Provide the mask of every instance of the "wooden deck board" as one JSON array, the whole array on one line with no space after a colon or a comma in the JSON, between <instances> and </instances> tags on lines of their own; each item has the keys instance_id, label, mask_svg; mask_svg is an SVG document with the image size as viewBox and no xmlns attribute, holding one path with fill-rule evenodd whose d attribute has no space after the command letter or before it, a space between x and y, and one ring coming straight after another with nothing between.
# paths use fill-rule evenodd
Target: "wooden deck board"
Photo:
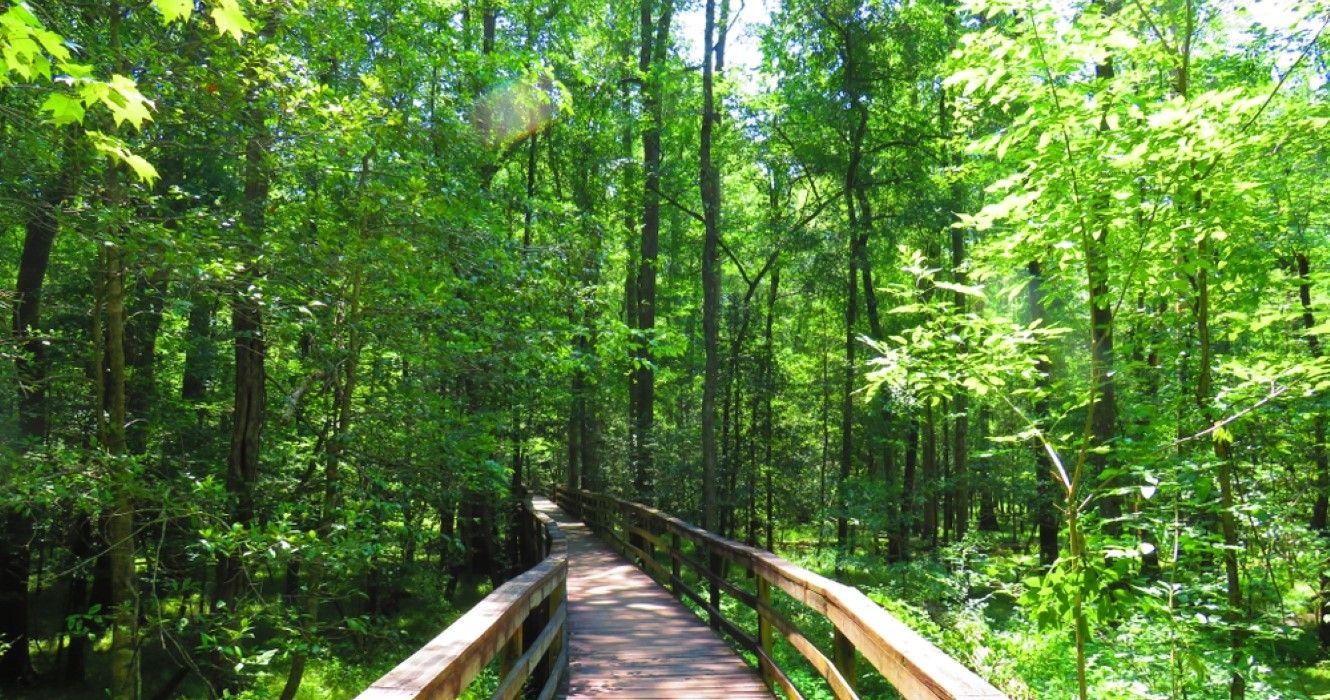
<instances>
[{"instance_id":1,"label":"wooden deck board","mask_svg":"<svg viewBox=\"0 0 1330 700\"><path fill-rule=\"evenodd\" d=\"M567 700L751 700L773 698L759 676L713 631L650 578L597 539L583 523L573 519L545 499L535 498L534 505L555 519L567 539L570 654Z\"/></svg>"}]
</instances>

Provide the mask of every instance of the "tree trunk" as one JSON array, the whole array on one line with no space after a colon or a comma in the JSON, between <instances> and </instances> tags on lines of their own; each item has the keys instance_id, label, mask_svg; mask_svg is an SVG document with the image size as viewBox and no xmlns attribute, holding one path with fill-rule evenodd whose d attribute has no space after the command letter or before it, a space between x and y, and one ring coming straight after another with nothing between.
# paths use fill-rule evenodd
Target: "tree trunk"
<instances>
[{"instance_id":1,"label":"tree trunk","mask_svg":"<svg viewBox=\"0 0 1330 700\"><path fill-rule=\"evenodd\" d=\"M246 148L245 181L241 220L249 261L233 295L231 319L234 354L234 400L226 488L234 503L233 522L251 526L255 517L253 490L257 477L266 398L266 349L263 333L262 305L252 288L261 278L256 269L266 230L266 210L269 187L267 156L269 137L264 126L264 109L256 104L247 109L246 122L251 130ZM239 560L224 555L218 566L217 595L215 603L233 604L244 578Z\"/></svg>"},{"instance_id":2,"label":"tree trunk","mask_svg":"<svg viewBox=\"0 0 1330 700\"><path fill-rule=\"evenodd\" d=\"M1042 444L1035 443L1034 454L1036 493L1036 508L1035 517L1038 523L1040 564L1046 568L1051 567L1059 555L1059 527L1057 519L1058 498L1058 483L1054 465ZM1041 327L1047 325L1047 311L1045 306L1041 265L1039 261L1031 261L1028 265L1027 301L1028 319L1030 323L1038 323ZM1034 408L1035 420L1039 422L1039 430L1049 430L1049 395L1052 390L1052 367L1045 353L1041 353L1036 365L1038 393Z\"/></svg>"},{"instance_id":3,"label":"tree trunk","mask_svg":"<svg viewBox=\"0 0 1330 700\"><path fill-rule=\"evenodd\" d=\"M1325 444L1326 420L1324 411L1318 410L1314 416L1312 449L1315 468L1314 474L1315 496L1313 512L1309 527L1315 532L1329 536L1327 517L1330 506L1330 465ZM1299 297L1302 310L1303 329L1310 330L1316 325L1312 305L1309 257L1304 252L1300 252L1295 255L1299 281ZM1318 359L1321 355L1319 337L1309 333L1306 338L1311 357ZM1330 643L1330 639L1323 637L1322 643Z\"/></svg>"},{"instance_id":4,"label":"tree trunk","mask_svg":"<svg viewBox=\"0 0 1330 700\"><path fill-rule=\"evenodd\" d=\"M1001 529L996 515L997 491L994 487L994 464L992 460L985 460L976 466L977 482L989 485L985 488L980 489L977 528L983 532L997 532ZM985 444L989 431L990 414L988 406L981 404L978 413L976 443Z\"/></svg>"},{"instance_id":5,"label":"tree trunk","mask_svg":"<svg viewBox=\"0 0 1330 700\"><path fill-rule=\"evenodd\" d=\"M904 464L900 500L900 516L896 524L897 531L895 539L898 543L900 561L909 561L911 557L911 547L910 543L918 501L915 491L918 456L919 424L917 419L911 421L906 438Z\"/></svg>"},{"instance_id":6,"label":"tree trunk","mask_svg":"<svg viewBox=\"0 0 1330 700\"><path fill-rule=\"evenodd\" d=\"M167 283L166 275L158 273L151 276L140 275L135 305L128 315L126 331L126 358L129 374L127 393L127 410L128 414L127 441L129 452L141 455L147 451L151 419L149 414L155 404L155 348L165 302L164 288Z\"/></svg>"},{"instance_id":7,"label":"tree trunk","mask_svg":"<svg viewBox=\"0 0 1330 700\"><path fill-rule=\"evenodd\" d=\"M61 169L33 207L26 223L18 270L12 328L15 340L21 348L15 359L18 417L17 447L24 449L44 442L48 429L48 413L46 388L48 368L47 345L39 335L41 324L41 298L50 255L59 225L59 210L76 193L82 168L81 141L74 135L66 138ZM0 533L0 638L12 643L0 657L0 685L27 681L31 675L28 629L28 588L30 569L30 542L33 532L32 514L4 508L0 513L3 529ZM0 481L7 481L10 466L0 467Z\"/></svg>"},{"instance_id":8,"label":"tree trunk","mask_svg":"<svg viewBox=\"0 0 1330 700\"><path fill-rule=\"evenodd\" d=\"M925 409L922 455L923 507L922 536L930 550L938 546L938 497L939 493L938 480L936 411L934 406L928 405Z\"/></svg>"},{"instance_id":9,"label":"tree trunk","mask_svg":"<svg viewBox=\"0 0 1330 700\"><path fill-rule=\"evenodd\" d=\"M1230 674L1229 697L1236 700L1245 696L1245 679L1238 667L1241 663L1244 634L1240 627L1243 601L1237 551L1239 547L1236 522L1231 437L1222 440L1217 434L1213 440L1214 453L1218 463L1217 479L1220 495L1220 533L1224 546L1222 557L1226 577L1227 610L1224 616L1229 626L1230 662L1234 667ZM1218 418L1213 406L1212 373L1213 355L1209 322L1209 296L1208 273L1213 258L1208 238L1204 237L1198 242L1196 251L1199 268L1196 274L1196 328L1199 346L1198 373L1195 397L1198 411L1211 428L1216 427Z\"/></svg>"},{"instance_id":10,"label":"tree trunk","mask_svg":"<svg viewBox=\"0 0 1330 700\"><path fill-rule=\"evenodd\" d=\"M643 112L649 117L642 135L644 181L641 231L638 263L636 328L640 331L634 374L634 417L636 428L631 447L633 451L633 484L636 497L646 504L654 503L655 478L653 437L655 396L653 358L649 343L655 327L657 262L659 246L660 214L660 170L662 162L663 96L660 74L666 59L674 0L662 0L652 35L652 0L641 0L641 49L639 55L639 68L643 77Z\"/></svg>"},{"instance_id":11,"label":"tree trunk","mask_svg":"<svg viewBox=\"0 0 1330 700\"><path fill-rule=\"evenodd\" d=\"M1327 424L1325 411L1318 407L1313 418L1312 450L1314 465L1314 480L1315 498L1310 529L1325 539L1330 539L1330 525L1327 521L1327 512L1330 508L1330 460L1327 456L1326 438ZM1299 281L1299 297L1302 310L1303 328L1309 330L1316 325L1313 311L1310 275L1310 262L1306 253L1300 252L1295 255ZM1319 577L1319 591L1318 638L1322 648L1330 648L1330 577L1322 572ZM1311 357L1315 359L1322 355L1318 335L1307 334L1306 338Z\"/></svg>"},{"instance_id":12,"label":"tree trunk","mask_svg":"<svg viewBox=\"0 0 1330 700\"><path fill-rule=\"evenodd\" d=\"M112 637L110 652L111 691L113 696L127 700L137 700L141 694L138 662L138 623L139 615L135 568L134 507L128 493L133 475L122 467L121 458L127 453L126 432L126 369L124 284L125 270L123 249L116 245L103 249L105 291L107 382L108 391L103 411L107 418L105 447L114 465L110 472L117 475L116 483L112 485L114 496L112 511L106 518L108 549L107 554L111 573ZM108 179L117 177L113 170Z\"/></svg>"},{"instance_id":13,"label":"tree trunk","mask_svg":"<svg viewBox=\"0 0 1330 700\"><path fill-rule=\"evenodd\" d=\"M952 424L950 454L952 467L953 505L956 515L954 532L956 540L963 540L968 530L970 506L968 435L969 421L969 400L965 391L958 391L951 401ZM961 271L965 260L965 246L964 231L954 227L951 231L951 258L954 280L959 285L967 284L967 276ZM956 290L953 299L957 314L965 314L967 302L966 295Z\"/></svg>"},{"instance_id":14,"label":"tree trunk","mask_svg":"<svg viewBox=\"0 0 1330 700\"><path fill-rule=\"evenodd\" d=\"M773 457L774 427L773 402L775 391L775 366L773 336L774 310L779 286L779 268L772 268L768 298L764 342L765 353L763 390L764 404L763 441L765 452L764 464L765 468L765 546L768 551L774 551L773 479L776 468Z\"/></svg>"},{"instance_id":15,"label":"tree trunk","mask_svg":"<svg viewBox=\"0 0 1330 700\"><path fill-rule=\"evenodd\" d=\"M706 0L705 9L703 79L703 108L699 146L700 162L699 187L703 210L705 234L701 266L703 299L704 370L701 425L703 476L703 529L714 531L718 524L717 455L715 420L715 403L719 374L718 340L719 336L720 269L718 257L719 235L719 220L721 197L718 172L712 158L713 129L716 122L713 89L715 13L715 0Z\"/></svg>"}]
</instances>

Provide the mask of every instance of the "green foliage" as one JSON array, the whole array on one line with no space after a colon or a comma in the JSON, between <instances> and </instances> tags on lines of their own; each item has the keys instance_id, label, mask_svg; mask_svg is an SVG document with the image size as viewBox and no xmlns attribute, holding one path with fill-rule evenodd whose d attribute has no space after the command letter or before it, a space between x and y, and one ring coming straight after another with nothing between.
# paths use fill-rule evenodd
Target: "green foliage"
<instances>
[{"instance_id":1,"label":"green foliage","mask_svg":"<svg viewBox=\"0 0 1330 700\"><path fill-rule=\"evenodd\" d=\"M1326 693L1319 633L1323 580L1327 361L1326 7L1296 2L1278 26L1245 3L784 2L745 34L732 29L713 147L721 178L721 275L717 386L718 483L702 484L700 400L704 371L698 182L699 37L675 36L646 76L639 71L641 4L531 1L473 5L416 0L276 2L156 0L139 4L5 3L0 20L0 277L16 282L0 294L5 318L36 315L0 342L0 509L20 527L0 534L0 554L29 553L33 667L44 678L79 675L66 651L90 642L83 693L107 686L108 622L128 609L97 599L105 524L127 500L135 522L133 579L145 688L162 688L185 667L184 696L279 697L295 659L308 662L297 698L353 695L515 569L505 528L513 490L567 480L628 494L642 453L651 453L653 493L629 494L696 521L705 487L717 491L723 534L776 548L855 585L1015 698L1076 696L1115 697L1219 697L1238 676L1250 698ZM637 328L642 222L656 199L662 208L652 330ZM660 193L646 193L641 135L653 123L645 85L661 87ZM645 370L655 377L650 444L635 443L630 383ZM777 652L812 698L829 694L788 645ZM111 333L110 280L124 284L124 338ZM124 447L109 420L118 383L125 385ZM1039 529L1055 538L1057 561L1039 562ZM886 697L886 682L866 672L865 696ZM260 378L237 376L253 353L264 361ZM828 641L826 621L807 614L798 622ZM234 565L234 590L217 574Z\"/></svg>"}]
</instances>

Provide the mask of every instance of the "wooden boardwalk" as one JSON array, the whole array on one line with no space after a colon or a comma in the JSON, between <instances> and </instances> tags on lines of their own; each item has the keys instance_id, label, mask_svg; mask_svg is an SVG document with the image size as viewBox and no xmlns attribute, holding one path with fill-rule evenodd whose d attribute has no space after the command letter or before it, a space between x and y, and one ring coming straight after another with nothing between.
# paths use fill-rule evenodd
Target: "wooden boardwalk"
<instances>
[{"instance_id":1,"label":"wooden boardwalk","mask_svg":"<svg viewBox=\"0 0 1330 700\"><path fill-rule=\"evenodd\" d=\"M533 505L554 519L567 537L570 664L567 699L576 700L591 698L626 700L752 700L773 697L757 674L718 635L656 583L594 536L585 524L570 517L546 499L536 498Z\"/></svg>"}]
</instances>

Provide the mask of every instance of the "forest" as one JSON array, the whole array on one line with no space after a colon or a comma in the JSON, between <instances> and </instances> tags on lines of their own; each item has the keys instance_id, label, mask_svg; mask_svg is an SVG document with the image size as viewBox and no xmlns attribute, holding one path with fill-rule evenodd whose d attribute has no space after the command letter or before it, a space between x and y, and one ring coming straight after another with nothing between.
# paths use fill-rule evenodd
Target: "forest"
<instances>
[{"instance_id":1,"label":"forest","mask_svg":"<svg viewBox=\"0 0 1330 700\"><path fill-rule=\"evenodd\" d=\"M1304 0L0 0L0 311L11 322L0 344L0 698L350 698L517 571L510 521L515 503L557 483L645 503L855 586L1012 698L1330 698L1330 290L1330 3Z\"/></svg>"}]
</instances>

